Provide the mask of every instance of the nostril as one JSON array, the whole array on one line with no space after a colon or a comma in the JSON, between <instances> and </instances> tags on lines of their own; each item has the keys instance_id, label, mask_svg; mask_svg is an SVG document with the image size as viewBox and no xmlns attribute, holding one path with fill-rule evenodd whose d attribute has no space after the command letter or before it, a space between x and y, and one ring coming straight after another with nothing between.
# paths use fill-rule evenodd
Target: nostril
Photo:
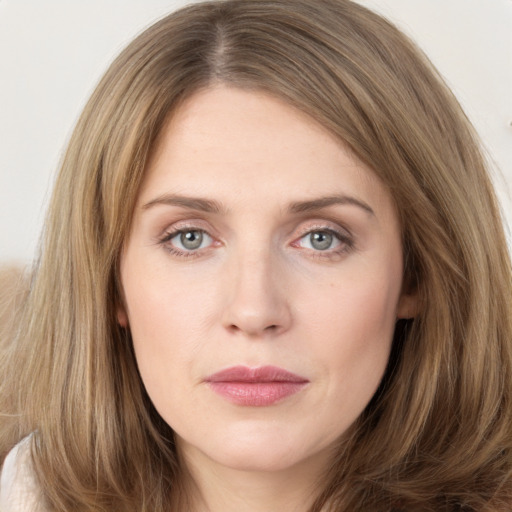
<instances>
[{"instance_id":1,"label":"nostril","mask_svg":"<svg viewBox=\"0 0 512 512\"><path fill-rule=\"evenodd\" d=\"M247 328L243 328L235 324L230 324L227 328L230 332L234 334L244 332L250 336L254 335L258 335L258 333L262 334L264 332L269 334L272 333L277 333L279 329L279 325L277 324L268 325L262 329L246 327Z\"/></svg>"}]
</instances>

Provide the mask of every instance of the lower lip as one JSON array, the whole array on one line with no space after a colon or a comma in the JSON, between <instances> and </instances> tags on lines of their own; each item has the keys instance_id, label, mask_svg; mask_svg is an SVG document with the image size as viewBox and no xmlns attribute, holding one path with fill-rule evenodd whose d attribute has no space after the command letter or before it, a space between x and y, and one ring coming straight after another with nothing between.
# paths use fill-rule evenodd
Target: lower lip
<instances>
[{"instance_id":1,"label":"lower lip","mask_svg":"<svg viewBox=\"0 0 512 512\"><path fill-rule=\"evenodd\" d=\"M282 382L278 381L270 382L229 382L208 382L209 385L212 390L236 405L261 407L271 405L281 401L290 396L295 394L305 387L307 383L295 382Z\"/></svg>"}]
</instances>

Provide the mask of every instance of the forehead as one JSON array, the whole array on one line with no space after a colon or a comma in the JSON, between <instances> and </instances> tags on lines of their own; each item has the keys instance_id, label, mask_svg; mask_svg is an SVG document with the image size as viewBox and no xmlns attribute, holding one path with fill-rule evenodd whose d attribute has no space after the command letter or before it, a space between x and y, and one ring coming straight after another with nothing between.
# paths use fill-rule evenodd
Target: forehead
<instances>
[{"instance_id":1,"label":"forehead","mask_svg":"<svg viewBox=\"0 0 512 512\"><path fill-rule=\"evenodd\" d=\"M160 193L194 194L224 196L241 201L287 198L300 200L337 193L350 193L354 195L370 196L376 202L389 201L389 193L375 173L355 156L344 143L309 116L279 99L264 92L242 90L233 87L220 86L203 90L191 96L173 113L161 134L148 168L140 196L143 202Z\"/></svg>"}]
</instances>

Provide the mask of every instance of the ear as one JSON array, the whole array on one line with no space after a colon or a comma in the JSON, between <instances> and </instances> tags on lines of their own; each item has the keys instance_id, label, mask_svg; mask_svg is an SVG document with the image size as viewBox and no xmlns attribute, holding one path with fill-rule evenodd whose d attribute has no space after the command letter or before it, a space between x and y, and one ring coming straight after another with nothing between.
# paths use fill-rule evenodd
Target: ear
<instances>
[{"instance_id":1,"label":"ear","mask_svg":"<svg viewBox=\"0 0 512 512\"><path fill-rule=\"evenodd\" d=\"M416 293L402 293L398 303L397 310L397 319L413 319L418 315L419 311L419 302L418 297Z\"/></svg>"},{"instance_id":2,"label":"ear","mask_svg":"<svg viewBox=\"0 0 512 512\"><path fill-rule=\"evenodd\" d=\"M116 309L116 315L118 324L123 328L127 328L128 326L128 316L126 312L125 307L121 304L119 304Z\"/></svg>"}]
</instances>

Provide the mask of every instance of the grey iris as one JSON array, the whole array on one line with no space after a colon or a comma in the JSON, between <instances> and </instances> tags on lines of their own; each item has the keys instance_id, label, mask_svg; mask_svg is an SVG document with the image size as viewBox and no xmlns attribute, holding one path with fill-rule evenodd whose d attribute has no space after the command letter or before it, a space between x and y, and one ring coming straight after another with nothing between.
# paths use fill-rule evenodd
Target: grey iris
<instances>
[{"instance_id":1,"label":"grey iris","mask_svg":"<svg viewBox=\"0 0 512 512\"><path fill-rule=\"evenodd\" d=\"M311 246L316 249L321 251L329 249L331 247L333 240L333 235L327 232L315 232L310 234L310 238Z\"/></svg>"},{"instance_id":2,"label":"grey iris","mask_svg":"<svg viewBox=\"0 0 512 512\"><path fill-rule=\"evenodd\" d=\"M189 231L181 233L180 237L180 241L184 248L191 250L198 249L201 245L203 241L203 233L200 231Z\"/></svg>"}]
</instances>

